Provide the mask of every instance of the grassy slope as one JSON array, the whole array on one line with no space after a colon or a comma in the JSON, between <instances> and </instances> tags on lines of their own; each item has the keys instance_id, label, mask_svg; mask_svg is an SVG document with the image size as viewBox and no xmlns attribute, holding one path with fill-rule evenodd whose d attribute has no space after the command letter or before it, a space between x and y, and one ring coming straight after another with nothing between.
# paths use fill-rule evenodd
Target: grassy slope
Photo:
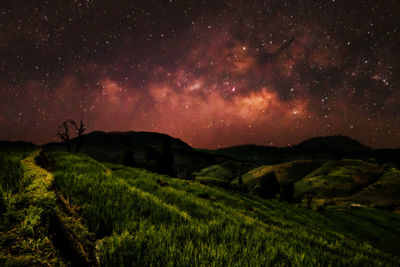
<instances>
[{"instance_id":1,"label":"grassy slope","mask_svg":"<svg viewBox=\"0 0 400 267\"><path fill-rule=\"evenodd\" d=\"M256 165L249 163L244 163L231 161L229 162L225 162L221 164L217 164L209 166L205 168L198 172L194 172L193 175L195 175L195 180L201 183L215 185L225 187L229 186L230 182L235 178L250 170L255 168Z\"/></svg>"},{"instance_id":2,"label":"grassy slope","mask_svg":"<svg viewBox=\"0 0 400 267\"><path fill-rule=\"evenodd\" d=\"M50 173L36 165L35 158L40 151L30 153L19 151L7 151L4 155L0 165L8 166L2 174L0 182L8 188L3 197L5 205L5 210L0 211L0 266L66 266L87 264L89 256L81 244L88 247L92 236L81 222L79 218L69 215L62 210L67 207L61 205L53 186L53 177ZM16 180L10 183L10 177ZM17 172L20 176L14 176Z\"/></svg>"},{"instance_id":3,"label":"grassy slope","mask_svg":"<svg viewBox=\"0 0 400 267\"><path fill-rule=\"evenodd\" d=\"M8 163L11 168L15 168L8 174L15 174L18 169L22 175L18 177L17 182L9 183L13 186L14 190L9 190L5 198L7 209L1 218L0 229L0 265L10 266L33 265L50 265L59 264L64 265L59 260L59 254L55 249L48 235L46 218L54 211L55 203L55 194L49 190L52 180L52 176L34 164L34 153L23 160L17 165ZM12 158L18 157L22 158L24 154L15 153ZM2 177L3 183L9 180Z\"/></svg>"},{"instance_id":4,"label":"grassy slope","mask_svg":"<svg viewBox=\"0 0 400 267\"><path fill-rule=\"evenodd\" d=\"M249 188L253 187L259 182L259 178L266 174L273 171L276 175L279 182L294 182L301 179L309 173L317 168L323 164L319 161L307 160L298 160L274 165L267 165L259 167L248 172L242 175L243 185ZM238 183L238 179L234 179L233 183Z\"/></svg>"},{"instance_id":5,"label":"grassy slope","mask_svg":"<svg viewBox=\"0 0 400 267\"><path fill-rule=\"evenodd\" d=\"M379 165L359 160L349 159L342 159L344 160L333 161L329 161L299 181L295 185L296 193L300 194L307 191L313 191L323 196L330 193L333 197L340 197L352 195L356 191L378 179L384 172L384 171Z\"/></svg>"},{"instance_id":6,"label":"grassy slope","mask_svg":"<svg viewBox=\"0 0 400 267\"><path fill-rule=\"evenodd\" d=\"M379 180L365 188L351 197L350 196L350 200L363 204L385 206L389 206L391 205L400 206L400 171L396 169L392 169L385 172Z\"/></svg>"},{"instance_id":7,"label":"grassy slope","mask_svg":"<svg viewBox=\"0 0 400 267\"><path fill-rule=\"evenodd\" d=\"M74 205L80 206L81 215L89 230L95 233L98 239L96 246L101 263L107 265L177 265L181 266L202 265L230 265L245 266L268 265L326 266L373 265L400 265L400 258L384 252L398 253L395 248L400 246L399 234L400 224L400 216L393 213L372 209L356 211L333 211L319 212L307 210L273 200L264 200L253 196L233 193L217 188L172 178L162 177L144 170L99 163L84 155L69 155L57 152L56 157L55 184L67 199Z\"/></svg>"}]
</instances>

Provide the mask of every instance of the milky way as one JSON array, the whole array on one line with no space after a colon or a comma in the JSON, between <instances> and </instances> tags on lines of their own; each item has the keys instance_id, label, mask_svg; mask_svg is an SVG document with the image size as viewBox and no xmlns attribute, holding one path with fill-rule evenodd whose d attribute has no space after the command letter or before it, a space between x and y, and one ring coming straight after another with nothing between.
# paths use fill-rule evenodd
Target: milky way
<instances>
[{"instance_id":1,"label":"milky way","mask_svg":"<svg viewBox=\"0 0 400 267\"><path fill-rule=\"evenodd\" d=\"M297 143L311 137L338 134L348 135L372 147L400 147L400 5L395 1L215 1L54 1L14 1L0 1L0 139L13 140L25 140L41 143L57 140L57 128L65 119L84 120L89 131L154 131L166 133L181 139L195 147L215 148L248 143L279 146Z\"/></svg>"}]
</instances>

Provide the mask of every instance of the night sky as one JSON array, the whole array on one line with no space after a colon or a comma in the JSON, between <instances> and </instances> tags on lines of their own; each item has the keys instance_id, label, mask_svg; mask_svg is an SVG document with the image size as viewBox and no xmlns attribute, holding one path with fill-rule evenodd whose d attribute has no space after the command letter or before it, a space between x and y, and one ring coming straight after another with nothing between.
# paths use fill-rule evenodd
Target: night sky
<instances>
[{"instance_id":1,"label":"night sky","mask_svg":"<svg viewBox=\"0 0 400 267\"><path fill-rule=\"evenodd\" d=\"M180 1L176 0L118 1L59 1L55 0L37 1L2 0L0 4L0 140L24 140L42 143L58 140L56 133L59 125L66 119L83 120L89 131L153 131L166 133L196 147L213 148L249 143L278 146L294 144L311 137L338 134L348 135L373 148L400 147L400 3L394 0L368 1L357 0L261 1Z\"/></svg>"}]
</instances>

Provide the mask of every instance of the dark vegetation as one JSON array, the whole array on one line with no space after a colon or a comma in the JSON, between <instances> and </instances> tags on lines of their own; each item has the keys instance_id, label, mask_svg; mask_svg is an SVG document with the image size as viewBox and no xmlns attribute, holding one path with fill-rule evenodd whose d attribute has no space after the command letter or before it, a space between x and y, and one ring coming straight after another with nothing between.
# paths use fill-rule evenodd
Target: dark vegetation
<instances>
[{"instance_id":1,"label":"dark vegetation","mask_svg":"<svg viewBox=\"0 0 400 267\"><path fill-rule=\"evenodd\" d=\"M206 265L217 263L224 266L233 264L250 265L286 263L295 262L300 265L309 265L313 262L336 265L360 264L367 261L376 263L383 262L394 264L397 259L364 245L359 241L370 239L361 236L370 234L363 230L354 237L348 226L340 223L342 216L354 216L349 212L341 212L329 211L326 215L292 206L275 200L267 200L246 194L233 193L217 187L209 187L196 183L161 176L141 169L134 169L111 164L104 165L82 155L70 155L58 153L54 155L57 165L54 173L56 186L72 204L81 207L80 214L91 232L95 233L98 245L97 247L101 265L129 265L133 263L140 265L167 265L172 262L178 265ZM367 227L375 227L375 219L371 219ZM390 229L400 221L395 215L393 223ZM382 216L390 216L382 211L376 211ZM368 212L374 214L376 210L370 210L364 215L369 218ZM364 220L352 217L353 223ZM376 225L375 234L382 229ZM337 233L349 237L338 238ZM309 247L314 242L319 245Z\"/></svg>"},{"instance_id":2,"label":"dark vegetation","mask_svg":"<svg viewBox=\"0 0 400 267\"><path fill-rule=\"evenodd\" d=\"M77 135L75 139L75 145L76 149L75 152L79 152L82 146L82 136L84 133L86 129L82 120L80 122L79 127L78 125L74 120L70 119L64 121L59 127L57 134L60 138L65 144L68 152L71 152L71 129L75 130Z\"/></svg>"},{"instance_id":3,"label":"dark vegetation","mask_svg":"<svg viewBox=\"0 0 400 267\"><path fill-rule=\"evenodd\" d=\"M167 265L270 266L280 265L313 266L398 266L400 261L398 248L400 244L400 216L397 212L400 205L400 172L395 158L383 157L379 160L368 158L342 158L347 155L379 153L345 137L317 138L290 148L269 148L253 146L231 148L231 155L225 155L229 149L215 151L195 150L179 140L158 133L109 133L97 132L83 135L84 129L78 137L69 139L70 146L60 143L47 144L40 151L35 145L4 143L0 148L0 266L16 265L131 266ZM85 128L71 123L73 129Z\"/></svg>"},{"instance_id":4,"label":"dark vegetation","mask_svg":"<svg viewBox=\"0 0 400 267\"><path fill-rule=\"evenodd\" d=\"M256 189L259 194L262 198L272 198L276 196L279 192L280 187L278 181L274 172L269 172L271 173L267 173L260 178L259 188L256 187Z\"/></svg>"},{"instance_id":5,"label":"dark vegetation","mask_svg":"<svg viewBox=\"0 0 400 267\"><path fill-rule=\"evenodd\" d=\"M244 145L210 151L209 152L215 155L221 155L244 161L251 162L261 165L268 165L282 163L297 160L311 159L314 160L336 160L345 158L352 159L358 159L368 161L372 159L378 163L382 164L390 162L400 166L400 149L381 149L375 150L361 144L355 140L345 136L338 135L336 136L320 137L307 140L297 145L282 148L253 145Z\"/></svg>"},{"instance_id":6,"label":"dark vegetation","mask_svg":"<svg viewBox=\"0 0 400 267\"><path fill-rule=\"evenodd\" d=\"M82 144L80 152L84 153L99 161L104 161L121 164L125 153L128 150L132 152L132 156L135 160L135 166L148 169L162 173L174 173L178 176L196 171L221 161L220 156L215 156L205 152L200 152L192 148L180 140L163 134L143 132L112 132L108 133L102 132L94 132L80 136ZM46 151L65 151L65 143L51 143L42 147ZM71 138L71 149L75 150L78 141L77 138Z\"/></svg>"}]
</instances>

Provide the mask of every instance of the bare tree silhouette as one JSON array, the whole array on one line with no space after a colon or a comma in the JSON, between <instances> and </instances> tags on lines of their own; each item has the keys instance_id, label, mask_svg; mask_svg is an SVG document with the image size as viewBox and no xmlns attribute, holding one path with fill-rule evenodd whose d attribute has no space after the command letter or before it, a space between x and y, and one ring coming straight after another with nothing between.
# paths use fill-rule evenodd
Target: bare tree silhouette
<instances>
[{"instance_id":1,"label":"bare tree silhouette","mask_svg":"<svg viewBox=\"0 0 400 267\"><path fill-rule=\"evenodd\" d=\"M82 120L80 120L79 128L75 121L71 120L72 125L74 126L76 130L78 135L77 137L76 152L79 152L82 146L82 136L84 133L86 129Z\"/></svg>"},{"instance_id":2,"label":"bare tree silhouette","mask_svg":"<svg viewBox=\"0 0 400 267\"><path fill-rule=\"evenodd\" d=\"M79 151L82 145L82 136L86 129L82 120L80 122L79 127L78 125L74 120L70 119L68 119L61 124L58 129L57 135L61 138L62 141L64 141L67 147L68 152L70 153L72 149L71 146L71 130L72 126L76 130L77 134L76 152L80 152Z\"/></svg>"},{"instance_id":3,"label":"bare tree silhouette","mask_svg":"<svg viewBox=\"0 0 400 267\"><path fill-rule=\"evenodd\" d=\"M71 150L71 146L70 133L70 128L75 122L74 123L71 119L67 119L69 120L64 121L59 127L57 134L60 137L62 141L64 141L67 147L67 150L70 154ZM60 132L60 130L62 131L64 132Z\"/></svg>"},{"instance_id":4,"label":"bare tree silhouette","mask_svg":"<svg viewBox=\"0 0 400 267\"><path fill-rule=\"evenodd\" d=\"M309 191L311 192L307 192L305 195L306 200L307 204L307 208L310 209L311 209L312 203L313 203L313 199L315 196L316 195L315 192Z\"/></svg>"}]
</instances>

